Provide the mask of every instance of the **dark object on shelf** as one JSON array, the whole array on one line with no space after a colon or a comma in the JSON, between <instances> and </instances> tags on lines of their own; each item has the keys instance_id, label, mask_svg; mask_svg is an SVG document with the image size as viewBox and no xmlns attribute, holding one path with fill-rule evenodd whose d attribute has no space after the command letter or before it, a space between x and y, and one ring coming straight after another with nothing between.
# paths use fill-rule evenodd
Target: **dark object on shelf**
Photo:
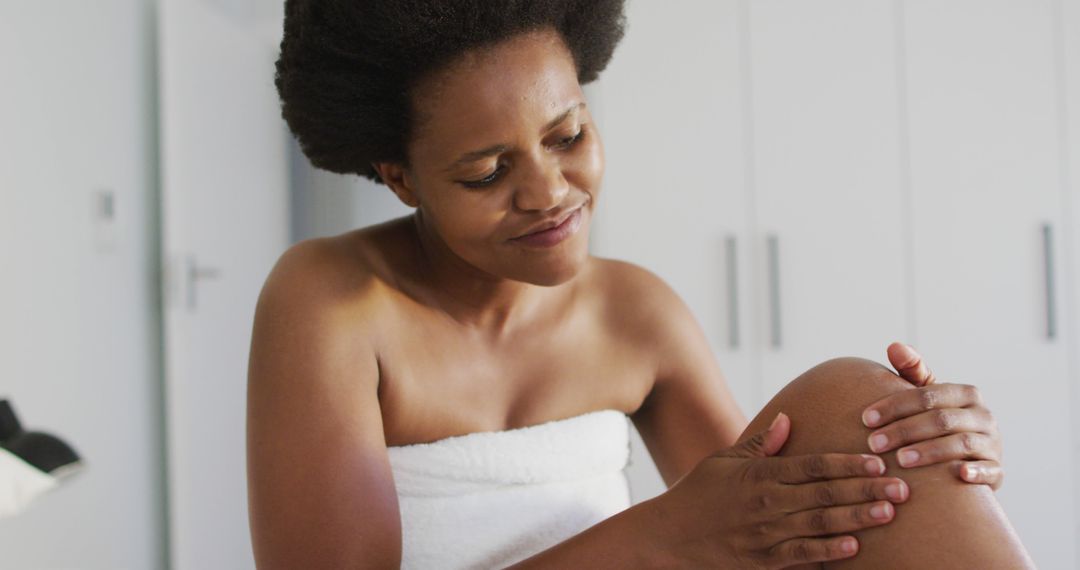
<instances>
[{"instance_id":1,"label":"dark object on shelf","mask_svg":"<svg viewBox=\"0 0 1080 570\"><path fill-rule=\"evenodd\" d=\"M43 432L23 430L13 408L8 400L0 400L0 446L42 472L57 477L63 477L76 471L81 466L80 457L67 443L55 436Z\"/></svg>"}]
</instances>

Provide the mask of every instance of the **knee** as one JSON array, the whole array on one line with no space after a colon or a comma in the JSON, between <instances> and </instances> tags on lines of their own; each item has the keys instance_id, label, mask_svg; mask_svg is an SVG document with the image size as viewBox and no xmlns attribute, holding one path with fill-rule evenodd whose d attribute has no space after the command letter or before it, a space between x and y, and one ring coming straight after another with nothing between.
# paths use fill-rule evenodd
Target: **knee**
<instances>
[{"instance_id":1,"label":"knee","mask_svg":"<svg viewBox=\"0 0 1080 570\"><path fill-rule=\"evenodd\" d=\"M871 430L863 425L861 415L868 405L900 390L913 389L912 385L881 364L867 359L846 357L829 360L808 370L792 381L776 395L754 419L739 440L766 429L778 412L783 412L791 418L792 426L790 436L780 454L786 455L830 452L871 453L867 440Z\"/></svg>"},{"instance_id":2,"label":"knee","mask_svg":"<svg viewBox=\"0 0 1080 570\"><path fill-rule=\"evenodd\" d=\"M895 518L885 526L853 532L860 542L858 558L842 562L829 562L827 567L894 568L955 567L988 568L1033 568L988 486L967 484L948 474L948 467L943 463L902 469L896 461L896 450L879 454L887 466L886 476L902 478L907 484L911 498L897 507ZM872 361L856 358L841 358L825 362L807 371L791 382L771 400L740 437L740 441L766 429L779 411L791 417L791 433L779 455L795 455L825 453L871 453L867 440L871 431L862 424L861 415L867 406L893 393L916 388L885 367ZM917 541L920 548L911 549L912 540Z\"/></svg>"}]
</instances>

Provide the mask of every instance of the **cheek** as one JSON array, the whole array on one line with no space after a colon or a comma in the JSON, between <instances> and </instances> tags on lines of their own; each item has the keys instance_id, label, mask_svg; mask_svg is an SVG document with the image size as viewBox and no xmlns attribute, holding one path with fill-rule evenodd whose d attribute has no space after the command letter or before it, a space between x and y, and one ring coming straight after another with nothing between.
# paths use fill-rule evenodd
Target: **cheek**
<instances>
[{"instance_id":1,"label":"cheek","mask_svg":"<svg viewBox=\"0 0 1080 570\"><path fill-rule=\"evenodd\" d=\"M573 160L571 166L573 177L572 181L583 190L593 193L599 189L599 184L604 171L604 157L603 146L598 136L593 136L584 146Z\"/></svg>"},{"instance_id":2,"label":"cheek","mask_svg":"<svg viewBox=\"0 0 1080 570\"><path fill-rule=\"evenodd\" d=\"M470 248L481 242L488 242L494 235L498 235L498 230L506 213L505 199L493 191L461 192L448 187L443 195L447 197L434 203L429 202L428 215L436 220L435 225L440 233L449 244L458 248Z\"/></svg>"}]
</instances>

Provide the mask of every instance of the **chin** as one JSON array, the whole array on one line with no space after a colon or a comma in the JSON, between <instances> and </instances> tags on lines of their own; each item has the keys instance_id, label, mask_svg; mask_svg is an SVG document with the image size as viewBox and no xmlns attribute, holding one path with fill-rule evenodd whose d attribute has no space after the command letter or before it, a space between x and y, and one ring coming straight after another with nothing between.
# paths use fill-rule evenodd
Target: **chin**
<instances>
[{"instance_id":1,"label":"chin","mask_svg":"<svg viewBox=\"0 0 1080 570\"><path fill-rule=\"evenodd\" d=\"M521 281L540 286L550 287L560 285L571 280L581 272L588 260L588 251L587 244L583 244L573 252L567 252L553 259L535 262L527 267L520 268L512 278Z\"/></svg>"}]
</instances>

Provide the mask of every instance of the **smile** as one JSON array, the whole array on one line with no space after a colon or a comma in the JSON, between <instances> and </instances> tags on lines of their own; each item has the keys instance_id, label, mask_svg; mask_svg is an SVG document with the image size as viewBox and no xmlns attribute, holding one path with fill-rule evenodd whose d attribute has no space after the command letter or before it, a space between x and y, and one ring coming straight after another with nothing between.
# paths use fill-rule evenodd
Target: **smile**
<instances>
[{"instance_id":1,"label":"smile","mask_svg":"<svg viewBox=\"0 0 1080 570\"><path fill-rule=\"evenodd\" d=\"M581 224L581 212L584 206L577 209L559 225L552 228L511 239L510 242L536 247L551 247L560 243L577 232Z\"/></svg>"}]
</instances>

